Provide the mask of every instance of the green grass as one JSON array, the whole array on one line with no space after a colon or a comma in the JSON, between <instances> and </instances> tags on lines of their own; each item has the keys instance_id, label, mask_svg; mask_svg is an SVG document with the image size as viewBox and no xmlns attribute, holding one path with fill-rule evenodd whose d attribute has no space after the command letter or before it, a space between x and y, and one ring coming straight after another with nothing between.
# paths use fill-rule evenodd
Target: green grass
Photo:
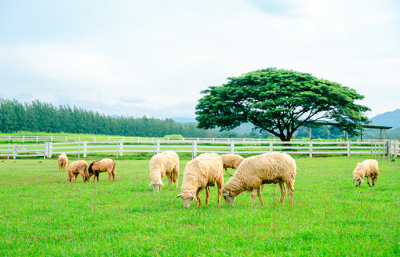
<instances>
[{"instance_id":1,"label":"green grass","mask_svg":"<svg viewBox=\"0 0 400 257\"><path fill-rule=\"evenodd\" d=\"M353 168L365 157L330 157L326 158L296 158L298 168L295 186L294 205L276 205L280 194L278 185L266 185L262 195L266 206L261 206L257 200L255 207L250 207L251 195L244 193L238 196L233 208L227 207L223 201L220 207L216 205L216 188L212 188L210 205L196 209L193 203L189 210L183 210L182 199L174 199L179 191L163 189L162 193L153 193L149 185L148 160L117 160L117 181L107 183L108 174L100 173L100 183L82 183L80 176L77 183L68 184L66 172L58 172L57 158L42 160L11 160L0 163L0 256L83 256L252 256L400 256L400 163L380 160L380 176L375 187L370 189L366 183L356 189L351 182ZM180 184L187 160L181 160ZM90 157L89 163L98 157ZM226 175L225 182L230 178Z\"/></svg>"}]
</instances>

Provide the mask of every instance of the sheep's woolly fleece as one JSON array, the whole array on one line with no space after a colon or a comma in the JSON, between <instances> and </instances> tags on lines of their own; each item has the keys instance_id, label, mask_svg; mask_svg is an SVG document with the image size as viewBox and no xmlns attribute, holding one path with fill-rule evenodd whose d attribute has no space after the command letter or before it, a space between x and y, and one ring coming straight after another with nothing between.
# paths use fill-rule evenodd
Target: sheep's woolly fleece
<instances>
[{"instance_id":1,"label":"sheep's woolly fleece","mask_svg":"<svg viewBox=\"0 0 400 257\"><path fill-rule=\"evenodd\" d=\"M294 159L286 153L269 153L251 157L244 160L239 167L232 178L224 185L223 193L230 191L230 196L234 197L244 191L252 191L253 189L260 188L261 184L276 183L281 180L294 190L294 184L296 173L296 164Z\"/></svg>"},{"instance_id":2,"label":"sheep's woolly fleece","mask_svg":"<svg viewBox=\"0 0 400 257\"><path fill-rule=\"evenodd\" d=\"M177 154L173 151L166 151L161 153L160 153L152 157L149 164L149 170L151 182L150 185L155 184L162 184L163 186L162 180L165 176L170 174L174 171L176 173L174 177L178 178L179 174L179 158Z\"/></svg>"},{"instance_id":3,"label":"sheep's woolly fleece","mask_svg":"<svg viewBox=\"0 0 400 257\"><path fill-rule=\"evenodd\" d=\"M63 154L60 154L58 161L59 171L62 170L66 171L66 168L68 164L68 159L66 155L64 154L66 153L61 153Z\"/></svg>"},{"instance_id":4,"label":"sheep's woolly fleece","mask_svg":"<svg viewBox=\"0 0 400 257\"><path fill-rule=\"evenodd\" d=\"M181 195L183 199L186 194L195 195L198 189L200 188L204 189L208 186L214 186L216 182L223 184L223 165L221 157L217 154L213 153L206 153L200 155L191 161L186 164L184 171Z\"/></svg>"},{"instance_id":5,"label":"sheep's woolly fleece","mask_svg":"<svg viewBox=\"0 0 400 257\"><path fill-rule=\"evenodd\" d=\"M220 156L223 162L223 167L228 174L230 174L227 172L227 168L230 168L237 169L241 163L244 159L242 156L233 154L224 154Z\"/></svg>"},{"instance_id":6,"label":"sheep's woolly fleece","mask_svg":"<svg viewBox=\"0 0 400 257\"><path fill-rule=\"evenodd\" d=\"M369 183L369 178L372 178L372 181L374 185L376 181L379 174L378 162L375 160L371 159L367 159L360 163L359 162L353 172L353 184L357 181L359 181L358 185L360 185L362 181L363 182L362 178L367 177L368 179L368 184L371 186Z\"/></svg>"},{"instance_id":7,"label":"sheep's woolly fleece","mask_svg":"<svg viewBox=\"0 0 400 257\"><path fill-rule=\"evenodd\" d=\"M77 174L80 174L83 178L88 177L88 164L87 162L83 160L79 160L71 163L68 169L68 172L69 180L72 181L73 176Z\"/></svg>"}]
</instances>

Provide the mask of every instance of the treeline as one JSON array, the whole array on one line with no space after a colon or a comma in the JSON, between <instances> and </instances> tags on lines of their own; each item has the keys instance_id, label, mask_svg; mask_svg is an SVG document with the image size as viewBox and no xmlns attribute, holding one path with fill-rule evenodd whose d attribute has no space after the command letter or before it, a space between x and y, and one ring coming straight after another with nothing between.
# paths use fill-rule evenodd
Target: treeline
<instances>
[{"instance_id":1,"label":"treeline","mask_svg":"<svg viewBox=\"0 0 400 257\"><path fill-rule=\"evenodd\" d=\"M21 131L57 133L61 132L68 133L98 134L126 136L155 137L161 137L171 134L180 134L185 137L207 137L210 132L197 128L195 123L182 124L169 119L164 120L144 117L140 118L126 117L114 118L107 115L73 106L73 107L62 105L57 107L47 103L36 100L29 103L22 103L15 100L9 100L0 98L0 133L9 133Z\"/></svg>"}]
</instances>

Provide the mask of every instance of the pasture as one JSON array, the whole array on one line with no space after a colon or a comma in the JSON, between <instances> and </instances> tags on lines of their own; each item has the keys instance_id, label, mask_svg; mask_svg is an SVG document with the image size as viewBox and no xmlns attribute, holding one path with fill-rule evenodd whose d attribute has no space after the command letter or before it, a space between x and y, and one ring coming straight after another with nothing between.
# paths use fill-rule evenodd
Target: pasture
<instances>
[{"instance_id":1,"label":"pasture","mask_svg":"<svg viewBox=\"0 0 400 257\"><path fill-rule=\"evenodd\" d=\"M50 255L61 256L93 255L98 256L244 256L334 256L387 256L400 255L400 163L379 160L380 173L376 186L370 189L366 183L356 189L352 183L352 172L357 163L367 158L352 156L350 157L296 158L297 172L293 205L287 205L288 194L284 205L278 205L280 193L279 185L266 185L262 195L266 206L261 206L257 200L254 207L250 207L251 194L245 193L239 195L233 208L226 206L223 199L221 206L216 206L217 196L216 188L212 188L210 205L197 208L192 204L189 210L183 210L182 199L174 199L181 192L164 187L161 193L153 193L148 174L148 160L116 160L117 170L116 182L107 183L108 174L100 173L100 183L83 183L79 175L77 183L69 184L65 172L58 172L57 158L48 159L12 160L0 162L0 256ZM179 188L187 159L180 161ZM229 175L225 175L225 182L229 181ZM89 164L95 157L87 158ZM200 197L206 198L204 190Z\"/></svg>"}]
</instances>

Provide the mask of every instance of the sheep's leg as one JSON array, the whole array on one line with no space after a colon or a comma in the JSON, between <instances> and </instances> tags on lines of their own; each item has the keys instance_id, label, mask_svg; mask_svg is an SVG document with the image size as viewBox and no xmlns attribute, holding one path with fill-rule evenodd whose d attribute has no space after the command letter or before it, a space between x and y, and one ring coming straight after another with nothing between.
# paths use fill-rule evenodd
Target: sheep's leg
<instances>
[{"instance_id":1,"label":"sheep's leg","mask_svg":"<svg viewBox=\"0 0 400 257\"><path fill-rule=\"evenodd\" d=\"M234 176L228 172L227 167L225 168L225 172L231 176Z\"/></svg>"},{"instance_id":2,"label":"sheep's leg","mask_svg":"<svg viewBox=\"0 0 400 257\"><path fill-rule=\"evenodd\" d=\"M261 191L265 190L264 189L264 184L262 184L261 187Z\"/></svg>"},{"instance_id":3,"label":"sheep's leg","mask_svg":"<svg viewBox=\"0 0 400 257\"><path fill-rule=\"evenodd\" d=\"M257 195L258 189L253 189L252 193L252 197L251 206L254 206L255 196Z\"/></svg>"},{"instance_id":4,"label":"sheep's leg","mask_svg":"<svg viewBox=\"0 0 400 257\"><path fill-rule=\"evenodd\" d=\"M287 203L291 204L293 203L294 187L293 182L291 183L287 183L286 185L289 191L289 202Z\"/></svg>"},{"instance_id":5,"label":"sheep's leg","mask_svg":"<svg viewBox=\"0 0 400 257\"><path fill-rule=\"evenodd\" d=\"M284 199L286 194L286 190L285 186L283 182L280 182L279 185L281 190L281 194L279 204L283 204L284 203Z\"/></svg>"},{"instance_id":6,"label":"sheep's leg","mask_svg":"<svg viewBox=\"0 0 400 257\"><path fill-rule=\"evenodd\" d=\"M171 181L172 183L172 177L171 179L172 175L171 173L171 176L168 176L168 182L167 189L170 189Z\"/></svg>"},{"instance_id":7,"label":"sheep's leg","mask_svg":"<svg viewBox=\"0 0 400 257\"><path fill-rule=\"evenodd\" d=\"M109 177L107 182L109 182L111 178L111 173L109 173Z\"/></svg>"},{"instance_id":8,"label":"sheep's leg","mask_svg":"<svg viewBox=\"0 0 400 257\"><path fill-rule=\"evenodd\" d=\"M202 205L200 197L200 194L203 189L204 188L202 188L198 190L196 194L196 199L197 199L196 203L196 207L198 207Z\"/></svg>"},{"instance_id":9,"label":"sheep's leg","mask_svg":"<svg viewBox=\"0 0 400 257\"><path fill-rule=\"evenodd\" d=\"M377 176L376 176L374 178L373 176L372 182L373 187L374 186L377 180Z\"/></svg>"},{"instance_id":10,"label":"sheep's leg","mask_svg":"<svg viewBox=\"0 0 400 257\"><path fill-rule=\"evenodd\" d=\"M205 205L208 205L209 204L210 192L210 187L206 187L206 196Z\"/></svg>"},{"instance_id":11,"label":"sheep's leg","mask_svg":"<svg viewBox=\"0 0 400 257\"><path fill-rule=\"evenodd\" d=\"M76 183L78 174L76 174L75 177L74 181L75 179L75 183Z\"/></svg>"},{"instance_id":12,"label":"sheep's leg","mask_svg":"<svg viewBox=\"0 0 400 257\"><path fill-rule=\"evenodd\" d=\"M217 183L218 193L218 198L217 205L220 205L221 198L222 192L222 183Z\"/></svg>"},{"instance_id":13,"label":"sheep's leg","mask_svg":"<svg viewBox=\"0 0 400 257\"><path fill-rule=\"evenodd\" d=\"M265 205L264 204L263 200L261 196L261 191L259 187L257 190L257 194L259 198L261 206Z\"/></svg>"},{"instance_id":14,"label":"sheep's leg","mask_svg":"<svg viewBox=\"0 0 400 257\"><path fill-rule=\"evenodd\" d=\"M367 182L370 187L372 187L369 180L369 177L367 177ZM372 178L370 179L372 180ZM371 181L371 182L372 182L373 181Z\"/></svg>"}]
</instances>

